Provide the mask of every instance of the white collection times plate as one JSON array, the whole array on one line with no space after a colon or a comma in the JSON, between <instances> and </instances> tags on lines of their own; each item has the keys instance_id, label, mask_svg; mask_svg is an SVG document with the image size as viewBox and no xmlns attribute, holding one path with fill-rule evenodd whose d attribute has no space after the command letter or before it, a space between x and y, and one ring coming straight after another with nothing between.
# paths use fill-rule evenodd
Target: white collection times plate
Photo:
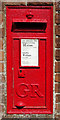
<instances>
[{"instance_id":1,"label":"white collection times plate","mask_svg":"<svg viewBox=\"0 0 60 120\"><path fill-rule=\"evenodd\" d=\"M38 50L39 44L38 43L38 39L21 39L21 66L38 66Z\"/></svg>"}]
</instances>

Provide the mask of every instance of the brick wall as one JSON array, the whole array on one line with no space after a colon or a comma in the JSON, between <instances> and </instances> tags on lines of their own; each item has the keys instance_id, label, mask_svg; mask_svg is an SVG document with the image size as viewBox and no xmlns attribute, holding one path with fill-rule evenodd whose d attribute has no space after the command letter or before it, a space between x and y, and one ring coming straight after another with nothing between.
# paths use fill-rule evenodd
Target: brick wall
<instances>
[{"instance_id":1,"label":"brick wall","mask_svg":"<svg viewBox=\"0 0 60 120\"><path fill-rule=\"evenodd\" d=\"M6 85L7 87L6 82L6 22L5 24L6 16L5 5L43 5L41 4L46 5L52 5L52 3L42 3L40 2L37 0L38 2L33 2L34 1L34 0L32 0L32 2L31 2L26 2L30 0L25 0L25 2L1 2L0 0L0 119L3 118L9 118L13 117L12 118L16 116L18 118L18 117L22 118L27 117L29 118L34 117L32 118L37 117L43 117L43 115L15 115L15 116L13 115L7 115L6 112L6 97L7 99L6 94ZM54 110L55 118L59 117L58 118L58 120L60 119L60 36L59 38L60 34L60 14L59 9L60 11L59 3L55 3L57 4L54 4L55 8L55 19L54 17L55 21L55 36L54 34L55 38L54 41L55 45L54 47L55 53L55 57L54 55L55 61L55 69L54 67L55 71L55 75L54 73L55 77L55 100L54 98L55 102L55 110L54 108L55 112ZM54 115L44 115L44 117L49 118L53 118Z\"/></svg>"},{"instance_id":2,"label":"brick wall","mask_svg":"<svg viewBox=\"0 0 60 120\"><path fill-rule=\"evenodd\" d=\"M55 24L56 22L55 27L55 62L56 60L55 65L55 74L56 72L55 77L55 88L56 100L56 104L55 111L56 109L55 113L56 111L56 117L59 117L60 120L60 6L59 8L60 3L56 3L55 11L56 9L55 18Z\"/></svg>"},{"instance_id":3,"label":"brick wall","mask_svg":"<svg viewBox=\"0 0 60 120\"><path fill-rule=\"evenodd\" d=\"M0 1L0 120L4 111L4 100L5 102L4 98L5 94L4 96L4 85L5 81L4 72L4 57L3 44L4 39L3 34L3 20L2 13L3 15L2 8L2 3Z\"/></svg>"}]
</instances>

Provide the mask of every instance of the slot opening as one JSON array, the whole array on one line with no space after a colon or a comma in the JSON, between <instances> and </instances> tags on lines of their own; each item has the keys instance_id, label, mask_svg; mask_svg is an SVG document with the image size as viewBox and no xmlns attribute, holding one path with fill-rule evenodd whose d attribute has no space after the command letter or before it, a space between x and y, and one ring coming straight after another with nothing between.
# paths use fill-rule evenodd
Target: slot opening
<instances>
[{"instance_id":1,"label":"slot opening","mask_svg":"<svg viewBox=\"0 0 60 120\"><path fill-rule=\"evenodd\" d=\"M11 31L14 32L22 32L29 31L27 32L33 31L31 32L37 31L42 32L46 32L47 24L48 23L38 22L40 23L34 22L14 22L12 23L12 27Z\"/></svg>"}]
</instances>

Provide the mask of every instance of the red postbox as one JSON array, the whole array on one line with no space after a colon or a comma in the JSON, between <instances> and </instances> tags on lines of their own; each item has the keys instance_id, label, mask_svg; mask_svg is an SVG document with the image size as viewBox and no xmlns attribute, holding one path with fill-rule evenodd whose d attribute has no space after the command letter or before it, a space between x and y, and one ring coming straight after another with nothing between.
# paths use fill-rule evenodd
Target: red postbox
<instances>
[{"instance_id":1,"label":"red postbox","mask_svg":"<svg viewBox=\"0 0 60 120\"><path fill-rule=\"evenodd\" d=\"M53 110L53 7L51 6L11 6L7 6L6 9L6 19L7 37L7 113L10 114L24 114L22 113L31 114L52 114Z\"/></svg>"}]
</instances>

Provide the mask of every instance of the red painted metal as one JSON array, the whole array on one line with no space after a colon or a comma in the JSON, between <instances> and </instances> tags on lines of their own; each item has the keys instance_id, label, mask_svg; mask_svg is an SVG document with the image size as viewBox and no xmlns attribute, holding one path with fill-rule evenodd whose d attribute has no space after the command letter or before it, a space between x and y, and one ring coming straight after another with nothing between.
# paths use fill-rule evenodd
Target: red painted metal
<instances>
[{"instance_id":1,"label":"red painted metal","mask_svg":"<svg viewBox=\"0 0 60 120\"><path fill-rule=\"evenodd\" d=\"M51 6L29 6L25 7L21 6L7 6L6 9L6 19L7 37L7 113L10 114L24 114L22 113L31 114L52 114L53 112L53 7ZM38 52L38 66L22 66L21 63L21 43L22 39L38 39L38 45L39 43ZM34 27L35 24L38 27ZM25 24L24 25L24 26L21 25ZM28 24L29 26L27 27ZM30 24L31 22L32 24ZM33 28L31 27L33 26ZM25 26L25 30L24 28Z\"/></svg>"},{"instance_id":2,"label":"red painted metal","mask_svg":"<svg viewBox=\"0 0 60 120\"><path fill-rule=\"evenodd\" d=\"M21 102L16 103L15 107L16 106L19 110L20 107L20 109L24 107L26 105L24 103L20 101Z\"/></svg>"}]
</instances>

